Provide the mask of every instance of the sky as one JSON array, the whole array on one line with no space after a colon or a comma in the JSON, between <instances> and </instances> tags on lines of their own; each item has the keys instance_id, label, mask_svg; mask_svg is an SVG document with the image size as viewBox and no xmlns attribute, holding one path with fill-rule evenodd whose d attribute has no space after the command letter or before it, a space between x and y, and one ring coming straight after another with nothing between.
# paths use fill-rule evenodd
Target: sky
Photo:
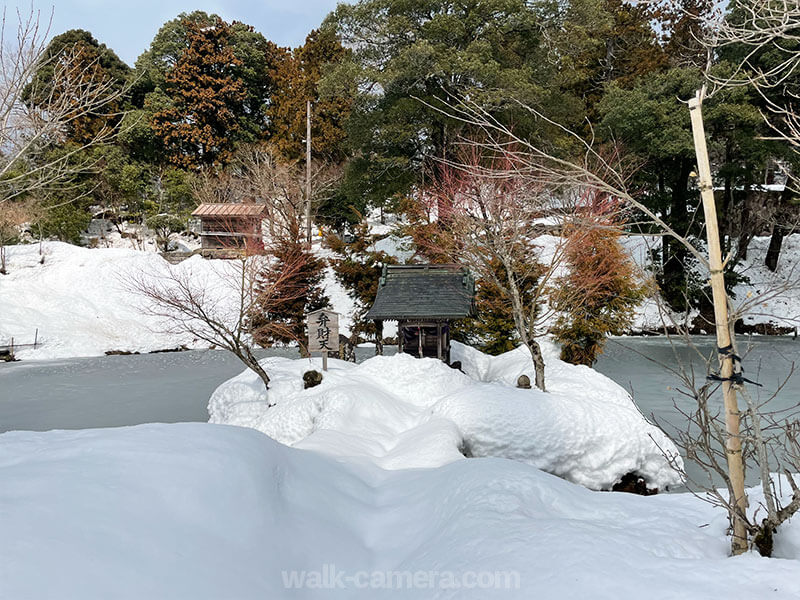
<instances>
[{"instance_id":1,"label":"sky","mask_svg":"<svg viewBox=\"0 0 800 600\"><path fill-rule=\"evenodd\" d=\"M327 14L336 7L337 0L192 0L118 0L114 2L104 2L100 0L53 0L49 3L35 1L34 8L42 13L41 21L45 24L53 13L50 37L75 28L88 30L102 43L114 50L122 60L132 66L137 58L148 46L162 24L176 17L179 13L200 10L217 14L227 21L237 20L252 25L267 38L280 45L294 47L302 44L308 32L319 25ZM31 5L21 0L18 4L21 12L27 12ZM9 3L8 8L17 7Z\"/></svg>"}]
</instances>

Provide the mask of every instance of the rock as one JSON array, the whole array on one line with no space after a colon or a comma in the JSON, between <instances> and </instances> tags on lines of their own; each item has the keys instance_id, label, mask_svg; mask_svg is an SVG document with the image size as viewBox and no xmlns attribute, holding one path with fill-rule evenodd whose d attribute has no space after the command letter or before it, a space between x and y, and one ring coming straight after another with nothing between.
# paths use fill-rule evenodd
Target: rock
<instances>
[{"instance_id":1,"label":"rock","mask_svg":"<svg viewBox=\"0 0 800 600\"><path fill-rule=\"evenodd\" d=\"M311 370L303 373L304 389L308 389L317 386L322 382L323 378L322 373L315 370Z\"/></svg>"},{"instance_id":2,"label":"rock","mask_svg":"<svg viewBox=\"0 0 800 600\"><path fill-rule=\"evenodd\" d=\"M658 494L658 488L647 488L645 479L636 473L631 472L625 475L612 487L612 491L631 493L646 496Z\"/></svg>"},{"instance_id":3,"label":"rock","mask_svg":"<svg viewBox=\"0 0 800 600\"><path fill-rule=\"evenodd\" d=\"M462 369L462 365L461 361L454 361L448 365L453 369L455 369L461 371Z\"/></svg>"},{"instance_id":4,"label":"rock","mask_svg":"<svg viewBox=\"0 0 800 600\"><path fill-rule=\"evenodd\" d=\"M523 389L531 389L531 385L530 378L526 375L523 374L518 377L517 382L517 387Z\"/></svg>"}]
</instances>

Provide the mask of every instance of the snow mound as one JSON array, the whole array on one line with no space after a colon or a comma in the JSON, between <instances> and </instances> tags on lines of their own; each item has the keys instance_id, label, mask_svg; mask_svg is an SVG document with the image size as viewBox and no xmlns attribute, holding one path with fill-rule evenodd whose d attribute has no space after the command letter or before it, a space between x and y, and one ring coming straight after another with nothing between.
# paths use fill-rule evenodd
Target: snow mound
<instances>
[{"instance_id":1,"label":"snow mound","mask_svg":"<svg viewBox=\"0 0 800 600\"><path fill-rule=\"evenodd\" d=\"M144 352L181 346L204 347L208 345L190 337L164 333L164 325L158 318L142 314L144 300L130 288L131 279L139 277L158 277L170 270L176 273L187 273L194 279L207 282L209 293L216 293L221 306L233 308L233 298L227 296L223 278L224 261L205 260L197 256L173 266L166 262L159 254L119 248L87 249L60 242L43 243L41 256L37 244L8 247L9 275L0 276L0 344L13 337L18 344L33 343L36 328L41 347L19 349L18 357L26 359L46 359L101 355L110 350Z\"/></svg>"},{"instance_id":2,"label":"snow mound","mask_svg":"<svg viewBox=\"0 0 800 600\"><path fill-rule=\"evenodd\" d=\"M194 256L175 265L168 264L159 254L127 248L84 248L60 242L44 242L40 248L38 244L7 246L9 274L0 276L0 344L8 343L13 337L16 344L32 344L38 331L39 348L26 347L18 349L17 356L23 359L51 359L102 355L107 351L147 352L178 347L205 348L209 345L190 336L165 333L170 328L158 318L142 313L146 301L130 287L132 279L156 279L170 272L203 285L206 294L216 299L215 311L235 314L237 293L231 289L230 261L205 259ZM348 333L353 303L327 266L325 273L325 285L333 307L345 317L340 322L342 333Z\"/></svg>"},{"instance_id":3,"label":"snow mound","mask_svg":"<svg viewBox=\"0 0 800 600\"><path fill-rule=\"evenodd\" d=\"M645 594L652 599L760 598L791 599L800 596L796 555L770 561L751 554L728 559L724 514L689 494L667 494L650 497L592 492L517 462L499 459L461 460L437 469L386 471L371 465L350 464L313 453L285 447L250 429L202 424L174 424L78 431L14 432L0 435L0 582L1 598L33 600L56 598L88 600L162 598L199 600L285 598L401 598L435 599L626 598ZM797 529L779 533L775 543L797 548Z\"/></svg>"},{"instance_id":4,"label":"snow mound","mask_svg":"<svg viewBox=\"0 0 800 600\"><path fill-rule=\"evenodd\" d=\"M627 393L611 380L588 368L568 365L554 357L555 347L544 344L551 392L513 388L519 374L530 371L530 359L522 348L495 358L455 343L452 356L461 361L466 374L433 359L416 359L406 354L374 357L359 365L333 360L320 386L303 390L302 373L312 368L320 369L319 359L298 360L271 358L261 361L272 379L267 401L262 382L248 370L217 388L209 402L210 422L252 427L285 444L376 464L385 469L436 467L470 456L513 458L593 489L609 489L626 473L637 472L652 486L663 488L680 483L680 477L663 456L667 451L681 461L672 442L642 416Z\"/></svg>"}]
</instances>

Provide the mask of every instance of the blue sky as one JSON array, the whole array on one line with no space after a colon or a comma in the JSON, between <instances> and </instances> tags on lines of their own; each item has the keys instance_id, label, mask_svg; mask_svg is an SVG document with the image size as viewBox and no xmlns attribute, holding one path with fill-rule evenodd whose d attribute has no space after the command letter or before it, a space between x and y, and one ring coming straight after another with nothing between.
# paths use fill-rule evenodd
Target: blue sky
<instances>
[{"instance_id":1,"label":"blue sky","mask_svg":"<svg viewBox=\"0 0 800 600\"><path fill-rule=\"evenodd\" d=\"M227 21L238 20L252 25L267 38L282 46L296 46L302 44L308 32L319 25L326 15L335 8L338 0L220 0L212 1L196 0L189 2L181 0L119 0L115 2L104 2L100 0L58 0L52 3L36 2L34 7L42 12L42 20L46 21L53 10L53 20L50 32L51 37L67 30L77 28L89 30L101 42L113 49L126 62L132 66L137 58L149 45L153 37L163 23L176 17L179 13L200 10L218 14ZM18 6L22 12L26 12L30 5L21 1Z\"/></svg>"}]
</instances>

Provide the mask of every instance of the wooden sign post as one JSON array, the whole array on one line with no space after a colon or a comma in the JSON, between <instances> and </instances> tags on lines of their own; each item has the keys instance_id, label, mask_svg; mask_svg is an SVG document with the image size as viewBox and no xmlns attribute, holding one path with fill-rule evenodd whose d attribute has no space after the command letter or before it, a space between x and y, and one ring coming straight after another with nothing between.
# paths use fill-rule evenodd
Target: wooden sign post
<instances>
[{"instance_id":1,"label":"wooden sign post","mask_svg":"<svg viewBox=\"0 0 800 600\"><path fill-rule=\"evenodd\" d=\"M327 372L327 362L328 352L334 351L338 351L339 342L338 313L328 309L324 309L309 313L307 322L308 338L308 347L309 353L321 352L323 360L323 370Z\"/></svg>"}]
</instances>

